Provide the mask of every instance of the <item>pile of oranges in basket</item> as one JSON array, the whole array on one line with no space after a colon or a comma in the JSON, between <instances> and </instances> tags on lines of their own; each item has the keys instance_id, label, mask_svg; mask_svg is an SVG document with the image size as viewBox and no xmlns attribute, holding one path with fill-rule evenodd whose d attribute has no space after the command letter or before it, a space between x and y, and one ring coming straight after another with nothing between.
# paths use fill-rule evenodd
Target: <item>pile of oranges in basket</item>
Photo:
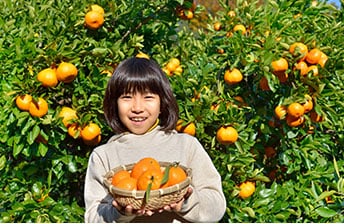
<instances>
[{"instance_id":1,"label":"pile of oranges in basket","mask_svg":"<svg viewBox=\"0 0 344 224\"><path fill-rule=\"evenodd\" d=\"M162 188L166 188L182 182L187 178L187 175L183 168L176 162L167 167L162 167L156 159L150 157L146 157L136 162L131 170L122 170L118 171L113 175L112 180L112 185L118 188L126 190L154 190Z\"/></svg>"}]
</instances>

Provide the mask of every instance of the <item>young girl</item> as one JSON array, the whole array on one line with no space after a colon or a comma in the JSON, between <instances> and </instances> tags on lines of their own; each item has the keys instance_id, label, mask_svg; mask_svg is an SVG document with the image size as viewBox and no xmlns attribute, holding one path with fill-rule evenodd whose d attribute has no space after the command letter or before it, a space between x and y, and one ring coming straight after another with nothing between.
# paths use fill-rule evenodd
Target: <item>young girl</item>
<instances>
[{"instance_id":1,"label":"young girl","mask_svg":"<svg viewBox=\"0 0 344 224\"><path fill-rule=\"evenodd\" d=\"M178 117L178 106L173 94L170 84L166 76L157 63L151 59L139 58L129 58L119 64L107 86L104 101L104 111L106 120L116 134L105 144L95 148L90 157L85 182L85 203L86 209L85 222L218 222L224 214L226 207L225 197L222 191L221 178L205 150L195 137L182 133L178 133L174 130ZM133 210L131 206L121 207L109 193L103 182L104 175L113 168L123 165L134 163L145 157L152 157L159 161L173 162L177 161L181 164L192 169L192 183L185 197L180 201L165 207L157 211Z\"/></svg>"}]
</instances>

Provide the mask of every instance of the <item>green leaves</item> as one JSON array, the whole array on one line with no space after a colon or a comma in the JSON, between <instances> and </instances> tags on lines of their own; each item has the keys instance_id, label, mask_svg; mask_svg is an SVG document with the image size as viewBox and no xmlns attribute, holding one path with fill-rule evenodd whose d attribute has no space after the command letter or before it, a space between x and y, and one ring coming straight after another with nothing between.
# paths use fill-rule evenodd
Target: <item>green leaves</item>
<instances>
[{"instance_id":1,"label":"green leaves","mask_svg":"<svg viewBox=\"0 0 344 224\"><path fill-rule=\"evenodd\" d=\"M315 210L317 214L321 216L321 217L328 218L335 216L337 213L337 212L333 210L326 207L322 207L318 208Z\"/></svg>"}]
</instances>

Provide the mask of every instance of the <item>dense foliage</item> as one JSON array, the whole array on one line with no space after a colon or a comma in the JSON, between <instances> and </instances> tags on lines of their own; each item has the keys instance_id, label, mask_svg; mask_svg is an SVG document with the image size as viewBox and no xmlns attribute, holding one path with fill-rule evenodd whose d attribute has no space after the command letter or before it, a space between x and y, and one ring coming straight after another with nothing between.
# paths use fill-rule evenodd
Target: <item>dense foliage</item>
<instances>
[{"instance_id":1,"label":"dense foliage","mask_svg":"<svg viewBox=\"0 0 344 224\"><path fill-rule=\"evenodd\" d=\"M227 200L227 211L221 222L342 222L344 218L344 103L344 50L341 45L344 41L343 10L320 1L236 1L235 8L224 1L219 1L220 11L208 12L205 7L181 0L129 1L42 0L22 1L2 0L0 4L0 62L1 107L0 116L0 200L0 222L83 222L84 207L83 196L83 183L89 155L96 145L105 143L112 134L104 119L102 105L104 89L111 74L121 60L142 52L155 59L164 67L172 57L181 61L181 74L170 74L169 78L179 104L180 116L184 123L195 123L197 137L207 150L223 179L223 187ZM81 128L91 122L98 124L101 129L101 143L86 142L76 134L75 138L70 136L59 114L64 105L77 111L77 123ZM328 58L324 66L317 65L318 75L311 71L304 76L294 67L300 59L288 50L294 42L302 42L310 49L319 48ZM275 107L279 105L287 106L294 102L305 103L310 96L314 105L312 111L321 116L321 120L315 121L310 112L303 115L303 124L292 128L287 121L276 118ZM77 77L70 83L60 82L54 87L45 87L37 80L37 74L45 68L55 68L64 61L74 64L78 70ZM16 98L23 94L30 94L34 99L43 98L48 102L48 114L38 118L16 107ZM104 24L98 29L90 29L85 26L84 15L91 10L91 4L98 4L105 9ZM224 145L217 141L216 132L222 126L231 126L237 130L239 138L232 144ZM283 74L287 74L286 80L281 80L270 63L282 57L288 61L288 67ZM255 193L246 199L239 198L239 184L246 181L255 183ZM225 71L238 68L244 79L236 84L227 84L224 79ZM263 90L259 82L265 76L269 90ZM233 31L234 25L242 24L246 32ZM220 28L214 28L214 22L220 22Z\"/></svg>"}]
</instances>

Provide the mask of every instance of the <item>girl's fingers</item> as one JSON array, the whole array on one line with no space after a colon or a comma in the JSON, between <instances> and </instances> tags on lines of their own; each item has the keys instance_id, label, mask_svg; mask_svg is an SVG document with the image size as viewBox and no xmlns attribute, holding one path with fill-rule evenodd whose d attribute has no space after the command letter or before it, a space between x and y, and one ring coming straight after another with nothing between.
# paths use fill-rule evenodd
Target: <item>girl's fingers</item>
<instances>
[{"instance_id":1,"label":"girl's fingers","mask_svg":"<svg viewBox=\"0 0 344 224\"><path fill-rule=\"evenodd\" d=\"M133 210L132 206L128 205L130 206L126 206L125 210L125 214L128 215L132 215L133 214Z\"/></svg>"}]
</instances>

